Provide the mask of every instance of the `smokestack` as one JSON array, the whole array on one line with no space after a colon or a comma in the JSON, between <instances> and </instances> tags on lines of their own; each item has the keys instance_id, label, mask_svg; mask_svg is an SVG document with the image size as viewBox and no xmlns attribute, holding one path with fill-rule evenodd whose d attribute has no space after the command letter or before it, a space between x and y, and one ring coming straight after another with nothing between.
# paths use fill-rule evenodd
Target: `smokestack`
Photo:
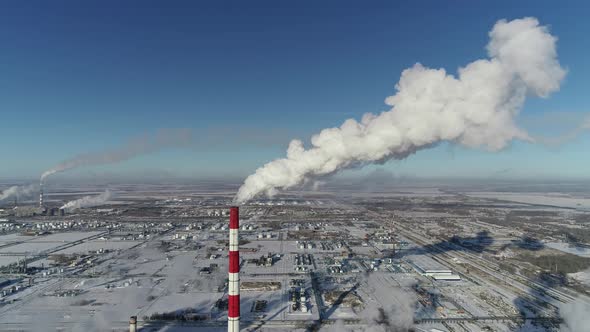
<instances>
[{"instance_id":1,"label":"smokestack","mask_svg":"<svg viewBox=\"0 0 590 332\"><path fill-rule=\"evenodd\" d=\"M43 183L41 180L40 185L40 190L39 203L39 207L42 208L43 208L44 204L43 199Z\"/></svg>"},{"instance_id":2,"label":"smokestack","mask_svg":"<svg viewBox=\"0 0 590 332\"><path fill-rule=\"evenodd\" d=\"M131 316L129 320L129 332L136 332L137 330L137 316Z\"/></svg>"},{"instance_id":3,"label":"smokestack","mask_svg":"<svg viewBox=\"0 0 590 332\"><path fill-rule=\"evenodd\" d=\"M228 307L228 332L239 332L240 308L239 279L239 236L238 232L239 228L239 208L235 206L230 208L229 245L229 266L228 270L229 274Z\"/></svg>"}]
</instances>

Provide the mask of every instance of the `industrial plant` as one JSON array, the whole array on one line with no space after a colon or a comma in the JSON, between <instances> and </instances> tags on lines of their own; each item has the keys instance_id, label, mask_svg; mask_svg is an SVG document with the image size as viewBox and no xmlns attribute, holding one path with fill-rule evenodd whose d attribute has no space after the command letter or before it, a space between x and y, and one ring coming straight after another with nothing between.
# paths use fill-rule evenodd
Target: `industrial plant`
<instances>
[{"instance_id":1,"label":"industrial plant","mask_svg":"<svg viewBox=\"0 0 590 332\"><path fill-rule=\"evenodd\" d=\"M455 7L443 2L286 2L40 1L2 1L0 101L3 145L0 167L0 331L169 332L359 332L590 332L590 176L588 165L590 119L587 97L587 44L588 5L536 4L528 8L520 2L463 2Z\"/></svg>"},{"instance_id":2,"label":"industrial plant","mask_svg":"<svg viewBox=\"0 0 590 332\"><path fill-rule=\"evenodd\" d=\"M0 330L41 330L35 317L41 316L49 330L128 331L182 331L327 330L361 331L370 329L428 331L484 331L559 330L564 323L563 310L588 300L590 289L584 271L590 267L584 243L590 212L584 205L573 210L567 205L546 206L525 194L499 200L500 193L471 192L461 188L441 191L436 188L400 188L399 194L359 194L342 189L282 195L272 199L257 199L232 208L233 193L198 186L176 187L111 186L116 195L99 205L62 212L59 207L80 197L99 195L103 190L61 188L56 185L44 189L43 210L32 199L1 206L0 241L1 272L0 297ZM20 214L21 207L35 207L41 213Z\"/></svg>"}]
</instances>

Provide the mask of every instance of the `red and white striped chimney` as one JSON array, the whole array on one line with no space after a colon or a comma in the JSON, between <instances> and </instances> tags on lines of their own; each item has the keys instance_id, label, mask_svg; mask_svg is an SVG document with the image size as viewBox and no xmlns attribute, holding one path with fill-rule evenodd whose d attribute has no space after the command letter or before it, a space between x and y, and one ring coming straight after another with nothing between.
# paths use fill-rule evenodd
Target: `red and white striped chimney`
<instances>
[{"instance_id":1,"label":"red and white striped chimney","mask_svg":"<svg viewBox=\"0 0 590 332\"><path fill-rule=\"evenodd\" d=\"M240 309L239 278L239 268L240 264L239 259L239 208L234 206L235 207L230 207L230 224L229 229L230 233L229 238L229 266L228 303L228 332L239 332Z\"/></svg>"}]
</instances>

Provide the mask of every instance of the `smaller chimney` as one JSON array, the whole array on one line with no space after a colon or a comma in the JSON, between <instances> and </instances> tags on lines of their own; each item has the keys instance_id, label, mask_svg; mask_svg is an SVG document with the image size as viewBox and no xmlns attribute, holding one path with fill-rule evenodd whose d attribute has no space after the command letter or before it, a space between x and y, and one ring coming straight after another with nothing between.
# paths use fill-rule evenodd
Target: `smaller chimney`
<instances>
[{"instance_id":1,"label":"smaller chimney","mask_svg":"<svg viewBox=\"0 0 590 332\"><path fill-rule=\"evenodd\" d=\"M129 332L137 332L137 316L131 316L129 320Z\"/></svg>"},{"instance_id":2,"label":"smaller chimney","mask_svg":"<svg viewBox=\"0 0 590 332\"><path fill-rule=\"evenodd\" d=\"M43 208L44 204L43 199L43 182L40 182L40 190L39 203L39 207L42 208Z\"/></svg>"}]
</instances>

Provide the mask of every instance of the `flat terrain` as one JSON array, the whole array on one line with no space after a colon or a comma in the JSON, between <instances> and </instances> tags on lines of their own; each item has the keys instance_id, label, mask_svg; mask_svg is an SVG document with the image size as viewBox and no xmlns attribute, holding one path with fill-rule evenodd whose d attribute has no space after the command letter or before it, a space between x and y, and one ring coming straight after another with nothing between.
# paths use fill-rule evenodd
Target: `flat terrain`
<instances>
[{"instance_id":1,"label":"flat terrain","mask_svg":"<svg viewBox=\"0 0 590 332\"><path fill-rule=\"evenodd\" d=\"M586 209L587 196L579 193L512 193L422 186L374 193L339 190L285 194L274 199L255 200L241 207L241 317L243 330L409 331L556 331L565 326L563 311L588 306L590 290L589 272L590 213ZM13 214L10 206L5 206L0 241L0 330L126 331L129 317L137 315L141 331L226 331L227 302L228 208L234 191L207 186L125 186L115 187L116 199L102 206L77 210L62 216ZM48 206L60 206L65 201L100 190L70 187L48 193Z\"/></svg>"}]
</instances>

